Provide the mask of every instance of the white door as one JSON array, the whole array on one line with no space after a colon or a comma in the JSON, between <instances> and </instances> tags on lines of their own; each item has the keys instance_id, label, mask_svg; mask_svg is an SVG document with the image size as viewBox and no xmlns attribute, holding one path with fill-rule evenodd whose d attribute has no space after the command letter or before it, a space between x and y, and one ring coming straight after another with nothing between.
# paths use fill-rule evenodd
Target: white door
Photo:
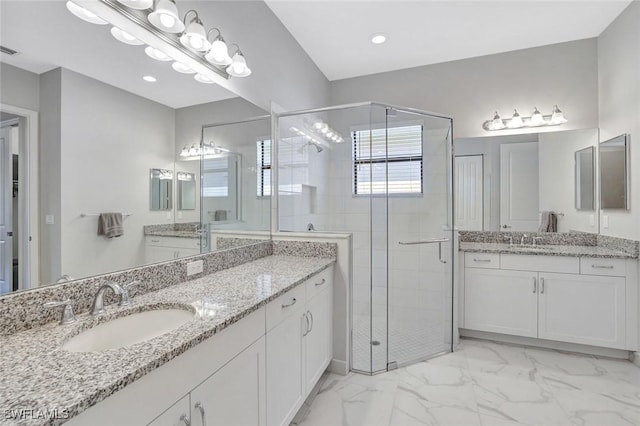
<instances>
[{"instance_id":1,"label":"white door","mask_svg":"<svg viewBox=\"0 0 640 426\"><path fill-rule=\"evenodd\" d=\"M328 286L317 294L308 302L307 307L310 320L310 328L305 337L305 350L306 354L305 367L305 386L306 394L309 394L327 367L332 357L332 317L331 312L332 296L331 287Z\"/></svg>"},{"instance_id":2,"label":"white door","mask_svg":"<svg viewBox=\"0 0 640 426\"><path fill-rule=\"evenodd\" d=\"M0 130L0 294L9 293L12 289L13 248L12 237L12 182L13 178L11 132L11 127L2 127Z\"/></svg>"},{"instance_id":3,"label":"white door","mask_svg":"<svg viewBox=\"0 0 640 426\"><path fill-rule=\"evenodd\" d=\"M617 277L540 273L540 283L539 338L614 348L625 349L626 334L625 319L625 278Z\"/></svg>"},{"instance_id":4,"label":"white door","mask_svg":"<svg viewBox=\"0 0 640 426\"><path fill-rule=\"evenodd\" d=\"M456 192L455 190L456 225L460 230L479 231L483 230L483 155L473 155L469 156L455 156L455 172Z\"/></svg>"},{"instance_id":5,"label":"white door","mask_svg":"<svg viewBox=\"0 0 640 426\"><path fill-rule=\"evenodd\" d=\"M539 186L538 163L538 142L532 142L526 143L500 144L500 223L502 230L513 231L537 231L539 220Z\"/></svg>"},{"instance_id":6,"label":"white door","mask_svg":"<svg viewBox=\"0 0 640 426\"><path fill-rule=\"evenodd\" d=\"M465 328L469 329L530 337L537 337L537 272L531 272L466 268L465 273Z\"/></svg>"},{"instance_id":7,"label":"white door","mask_svg":"<svg viewBox=\"0 0 640 426\"><path fill-rule=\"evenodd\" d=\"M216 425L233 426L262 426L266 425L265 362L265 341L263 336L255 343L247 348L191 392L191 425L196 426Z\"/></svg>"},{"instance_id":8,"label":"white door","mask_svg":"<svg viewBox=\"0 0 640 426\"><path fill-rule=\"evenodd\" d=\"M267 426L288 426L305 399L303 373L304 369L303 335L306 330L306 323L303 319L304 304L299 303L300 308L295 309L288 317L268 332L266 336L267 358L266 374L267 378Z\"/></svg>"}]
</instances>

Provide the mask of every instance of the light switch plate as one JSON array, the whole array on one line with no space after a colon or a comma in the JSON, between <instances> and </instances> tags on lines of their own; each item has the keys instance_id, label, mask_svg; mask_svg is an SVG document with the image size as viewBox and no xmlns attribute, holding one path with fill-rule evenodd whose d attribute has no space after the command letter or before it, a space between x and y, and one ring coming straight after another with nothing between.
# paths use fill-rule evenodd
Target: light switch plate
<instances>
[{"instance_id":1,"label":"light switch plate","mask_svg":"<svg viewBox=\"0 0 640 426\"><path fill-rule=\"evenodd\" d=\"M187 276L195 275L203 272L203 261L201 260L197 260L199 261L195 261L187 263Z\"/></svg>"},{"instance_id":2,"label":"light switch plate","mask_svg":"<svg viewBox=\"0 0 640 426\"><path fill-rule=\"evenodd\" d=\"M607 215L603 215L603 228L609 228L609 216Z\"/></svg>"},{"instance_id":3,"label":"light switch plate","mask_svg":"<svg viewBox=\"0 0 640 426\"><path fill-rule=\"evenodd\" d=\"M49 214L45 216L45 221L47 225L53 225L54 223L54 215Z\"/></svg>"}]
</instances>

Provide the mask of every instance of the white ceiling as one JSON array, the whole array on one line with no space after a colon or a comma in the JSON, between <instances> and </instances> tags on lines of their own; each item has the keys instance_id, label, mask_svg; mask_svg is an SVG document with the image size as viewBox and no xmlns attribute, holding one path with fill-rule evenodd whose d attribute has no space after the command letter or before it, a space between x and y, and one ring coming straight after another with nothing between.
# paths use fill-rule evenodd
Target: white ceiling
<instances>
[{"instance_id":1,"label":"white ceiling","mask_svg":"<svg viewBox=\"0 0 640 426\"><path fill-rule=\"evenodd\" d=\"M446 1L424 0L405 1L393 0L368 0L349 1L327 0L264 0L330 81L335 80L504 52L598 36L625 8L632 0L580 0L564 1L552 0L466 1L450 0ZM389 36L386 44L374 45L369 41L371 34L384 32Z\"/></svg>"},{"instance_id":2,"label":"white ceiling","mask_svg":"<svg viewBox=\"0 0 640 426\"><path fill-rule=\"evenodd\" d=\"M82 21L67 10L64 0L33 1L17 0L0 0L0 44L21 52L13 56L0 53L0 61L40 74L60 66L174 108L178 108L236 97L236 95L217 85L206 85L195 81L192 75L184 75L173 71L169 62L159 62L148 57L144 52L144 46L132 46L123 44L111 36L108 25L95 25ZM142 80L143 75L153 75L159 80L155 83L148 83Z\"/></svg>"}]
</instances>

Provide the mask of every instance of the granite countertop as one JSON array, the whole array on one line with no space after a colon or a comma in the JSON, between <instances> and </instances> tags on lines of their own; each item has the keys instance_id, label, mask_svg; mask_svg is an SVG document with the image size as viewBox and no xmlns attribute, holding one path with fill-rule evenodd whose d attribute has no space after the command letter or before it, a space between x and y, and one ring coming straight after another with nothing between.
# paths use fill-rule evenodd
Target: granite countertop
<instances>
[{"instance_id":1,"label":"granite countertop","mask_svg":"<svg viewBox=\"0 0 640 426\"><path fill-rule=\"evenodd\" d=\"M128 307L108 306L106 315L97 319L86 313L78 316L78 322L67 326L53 323L7 336L0 336L0 406L3 410L18 409L67 410L71 418L127 385L237 321L334 263L335 259L286 256L269 256L258 260L154 292L134 297ZM99 352L77 353L64 350L62 346L68 339L99 323L133 313L158 308L182 308L196 313L194 319L172 331L152 339L126 347ZM16 423L28 425L59 424L62 420L30 419ZM15 424L16 420L5 419L3 414L0 418L0 424Z\"/></svg>"},{"instance_id":2,"label":"granite countertop","mask_svg":"<svg viewBox=\"0 0 640 426\"><path fill-rule=\"evenodd\" d=\"M153 236L168 237L191 238L196 239L200 237L195 231L173 230L145 230L145 236Z\"/></svg>"},{"instance_id":3,"label":"granite countertop","mask_svg":"<svg viewBox=\"0 0 640 426\"><path fill-rule=\"evenodd\" d=\"M459 246L459 250L465 252L494 253L558 256L585 257L632 259L637 258L632 254L599 246L565 245L537 245L539 246L526 245L522 246L515 244L511 247L509 244L497 243L460 242Z\"/></svg>"}]
</instances>

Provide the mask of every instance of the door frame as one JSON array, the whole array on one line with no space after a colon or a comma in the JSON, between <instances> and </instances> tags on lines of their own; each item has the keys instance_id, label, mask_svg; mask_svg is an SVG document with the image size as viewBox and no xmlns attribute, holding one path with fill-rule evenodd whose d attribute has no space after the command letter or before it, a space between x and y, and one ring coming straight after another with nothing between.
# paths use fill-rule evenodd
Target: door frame
<instances>
[{"instance_id":1,"label":"door frame","mask_svg":"<svg viewBox=\"0 0 640 426\"><path fill-rule=\"evenodd\" d=\"M19 197L19 254L21 261L19 265L19 290L34 288L39 286L39 188L39 112L11 105L0 103L0 111L19 116L18 122L20 127L20 140L19 175L20 189L27 188L27 191L22 190L18 193L29 194L25 197Z\"/></svg>"}]
</instances>

